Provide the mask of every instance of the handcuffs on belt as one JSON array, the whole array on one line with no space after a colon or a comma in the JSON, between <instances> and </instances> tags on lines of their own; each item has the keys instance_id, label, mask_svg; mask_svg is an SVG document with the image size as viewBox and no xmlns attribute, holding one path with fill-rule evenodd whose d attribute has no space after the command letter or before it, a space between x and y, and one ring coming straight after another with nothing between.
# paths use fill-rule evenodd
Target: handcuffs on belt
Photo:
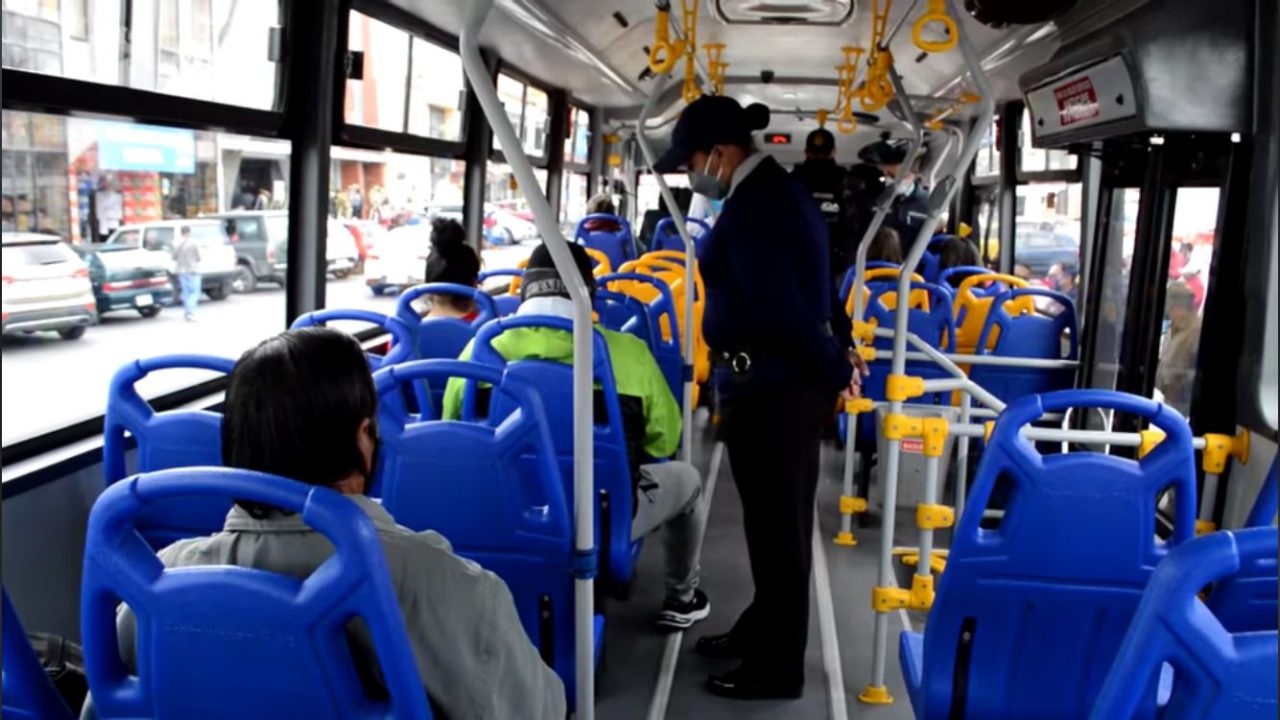
<instances>
[{"instance_id":1,"label":"handcuffs on belt","mask_svg":"<svg viewBox=\"0 0 1280 720\"><path fill-rule=\"evenodd\" d=\"M751 369L752 363L751 356L745 352L739 352L737 353L724 353L722 357L727 361L731 369L735 375L744 375Z\"/></svg>"}]
</instances>

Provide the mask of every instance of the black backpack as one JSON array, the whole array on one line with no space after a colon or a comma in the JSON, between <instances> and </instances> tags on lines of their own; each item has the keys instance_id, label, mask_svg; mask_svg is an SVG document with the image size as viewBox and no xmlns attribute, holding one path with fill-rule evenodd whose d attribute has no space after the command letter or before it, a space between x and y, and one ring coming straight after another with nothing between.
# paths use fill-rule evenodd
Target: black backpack
<instances>
[{"instance_id":1,"label":"black backpack","mask_svg":"<svg viewBox=\"0 0 1280 720\"><path fill-rule=\"evenodd\" d=\"M30 633L28 637L35 654L59 695L75 715L79 714L88 695L89 687L84 668L83 652L80 646L59 636L43 633Z\"/></svg>"}]
</instances>

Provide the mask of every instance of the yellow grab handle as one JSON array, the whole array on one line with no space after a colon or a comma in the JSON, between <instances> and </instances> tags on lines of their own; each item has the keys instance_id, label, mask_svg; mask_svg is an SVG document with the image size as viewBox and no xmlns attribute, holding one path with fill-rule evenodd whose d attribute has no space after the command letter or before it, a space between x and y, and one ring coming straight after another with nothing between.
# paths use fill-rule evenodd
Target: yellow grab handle
<instances>
[{"instance_id":1,"label":"yellow grab handle","mask_svg":"<svg viewBox=\"0 0 1280 720\"><path fill-rule=\"evenodd\" d=\"M950 50L957 44L958 32L957 25L947 12L945 0L929 0L928 8L913 25L913 42L921 50L932 53L942 53ZM937 41L930 41L924 38L923 33L926 27L935 23L941 24L946 32L947 37L943 40Z\"/></svg>"},{"instance_id":2,"label":"yellow grab handle","mask_svg":"<svg viewBox=\"0 0 1280 720\"><path fill-rule=\"evenodd\" d=\"M836 119L836 129L843 135L849 135L857 131L858 123L856 117L853 115L850 107L846 105L846 112Z\"/></svg>"},{"instance_id":3,"label":"yellow grab handle","mask_svg":"<svg viewBox=\"0 0 1280 720\"><path fill-rule=\"evenodd\" d=\"M671 42L669 24L670 13L669 9L658 9L655 21L655 38L648 57L650 71L659 74L665 74L673 68L684 51L684 41Z\"/></svg>"}]
</instances>

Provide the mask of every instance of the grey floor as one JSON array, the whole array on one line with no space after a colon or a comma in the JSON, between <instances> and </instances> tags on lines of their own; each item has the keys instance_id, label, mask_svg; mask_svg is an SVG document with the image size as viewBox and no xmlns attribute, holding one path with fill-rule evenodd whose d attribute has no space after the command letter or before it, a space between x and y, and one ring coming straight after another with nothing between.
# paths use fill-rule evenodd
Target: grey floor
<instances>
[{"instance_id":1,"label":"grey floor","mask_svg":"<svg viewBox=\"0 0 1280 720\"><path fill-rule=\"evenodd\" d=\"M726 631L749 601L753 589L741 527L741 506L726 455L716 487L703 550L702 586L712 601L712 616L683 635L666 718L833 718L816 603L811 598L810 635L806 661L806 686L803 698L794 701L746 702L720 699L707 693L702 687L708 674L732 668L733 661L712 661L695 654L692 646L701 635ZM824 447L824 469L818 492L819 530L828 562L848 717L893 720L912 717L897 660L897 638L906 621L919 631L925 618L918 614L890 613L886 684L896 701L890 706L867 706L855 699L870 680L873 613L870 608L870 590L875 581L880 533L878 526L854 530L860 544L850 549L830 543L840 525L837 507L842 459L834 446ZM604 670L597 685L597 716L605 720L647 718L666 637L651 624L662 600L662 556L660 538L654 537L642 555L630 600L609 603ZM899 511L896 533L899 546L917 544L912 511ZM698 466L706 474L714 441L708 431L699 441ZM899 570L899 583L909 583L909 570Z\"/></svg>"}]
</instances>

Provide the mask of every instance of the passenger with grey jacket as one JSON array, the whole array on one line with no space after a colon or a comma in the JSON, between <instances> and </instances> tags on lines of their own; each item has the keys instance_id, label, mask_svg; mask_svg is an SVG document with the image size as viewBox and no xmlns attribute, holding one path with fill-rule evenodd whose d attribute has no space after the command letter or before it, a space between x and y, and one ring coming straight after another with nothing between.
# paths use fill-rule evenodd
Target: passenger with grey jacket
<instances>
[{"instance_id":1,"label":"passenger with grey jacket","mask_svg":"<svg viewBox=\"0 0 1280 720\"><path fill-rule=\"evenodd\" d=\"M559 677L543 661L519 622L511 593L503 581L475 563L454 555L446 539L434 531L414 532L398 525L380 504L366 496L377 455L377 395L362 348L352 337L323 327L287 331L246 352L237 363L227 390L222 430L222 457L227 466L264 472L343 492L370 517L379 535L420 676L433 707L449 718L543 718L561 720L566 716L565 692ZM166 567L229 565L254 568L305 579L334 552L327 538L308 527L300 516L257 504L239 502L231 508L222 531L212 536L179 541L159 553ZM368 685L380 683L372 645L361 624L348 627L358 667ZM118 618L122 655L131 666L136 656L134 616L122 605Z\"/></svg>"}]
</instances>

